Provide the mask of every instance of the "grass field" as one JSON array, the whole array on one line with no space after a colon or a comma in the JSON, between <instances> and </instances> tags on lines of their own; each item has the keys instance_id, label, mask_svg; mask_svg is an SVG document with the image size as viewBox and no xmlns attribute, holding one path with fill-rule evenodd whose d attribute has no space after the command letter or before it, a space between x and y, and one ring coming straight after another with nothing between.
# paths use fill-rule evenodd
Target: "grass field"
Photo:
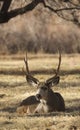
<instances>
[{"instance_id":1,"label":"grass field","mask_svg":"<svg viewBox=\"0 0 80 130\"><path fill-rule=\"evenodd\" d=\"M10 56L0 56L0 130L80 130L80 55L76 54L75 55L71 54L73 55L62 55L62 59L61 68L60 72L61 78L59 85L56 86L52 89L57 92L60 92L64 98L66 106L66 111L64 112L55 112L44 114L38 115L40 114L21 115L17 114L16 109L21 101L30 95L35 94L36 92L36 88L34 87L28 86L28 85L25 78L25 74L23 70L23 68L25 68L23 59L24 55ZM29 55L29 67L31 71L31 73L41 81L43 81L47 79L53 75L58 63L58 55L51 55L40 54L36 55Z\"/></svg>"}]
</instances>

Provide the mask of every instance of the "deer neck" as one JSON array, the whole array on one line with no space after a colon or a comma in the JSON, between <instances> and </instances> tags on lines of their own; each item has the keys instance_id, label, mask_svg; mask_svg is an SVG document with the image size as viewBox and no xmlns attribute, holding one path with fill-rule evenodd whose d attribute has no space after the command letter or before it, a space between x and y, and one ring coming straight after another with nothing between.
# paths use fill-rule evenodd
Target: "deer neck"
<instances>
[{"instance_id":1,"label":"deer neck","mask_svg":"<svg viewBox=\"0 0 80 130\"><path fill-rule=\"evenodd\" d=\"M55 94L53 90L51 89L49 89L48 95L46 103L51 106L53 105L55 98Z\"/></svg>"}]
</instances>

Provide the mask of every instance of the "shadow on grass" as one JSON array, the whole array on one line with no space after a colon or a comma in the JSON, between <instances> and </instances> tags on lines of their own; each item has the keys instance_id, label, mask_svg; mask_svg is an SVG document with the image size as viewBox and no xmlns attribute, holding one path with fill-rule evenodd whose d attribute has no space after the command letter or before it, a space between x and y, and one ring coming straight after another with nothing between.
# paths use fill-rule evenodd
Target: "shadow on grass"
<instances>
[{"instance_id":1,"label":"shadow on grass","mask_svg":"<svg viewBox=\"0 0 80 130\"><path fill-rule=\"evenodd\" d=\"M18 83L16 82L12 83L0 81L0 87L7 88L9 87L12 88L18 87L27 86L27 81ZM68 81L70 82L63 81L65 82L60 82L58 86L59 89L59 87L62 88L72 87L76 87L80 86L80 81L74 82L72 82ZM6 95L2 94L1 93L0 98L2 98Z\"/></svg>"},{"instance_id":2,"label":"shadow on grass","mask_svg":"<svg viewBox=\"0 0 80 130\"><path fill-rule=\"evenodd\" d=\"M66 101L66 105L67 104L65 112L53 112L45 114L41 114L35 113L37 114L31 114L27 116L34 117L38 117L42 116L46 117L53 116L80 116L80 99L72 99L74 100L70 100Z\"/></svg>"},{"instance_id":3,"label":"shadow on grass","mask_svg":"<svg viewBox=\"0 0 80 130\"><path fill-rule=\"evenodd\" d=\"M71 100L67 100L66 103L67 104L66 108L67 106L66 111L70 113L72 112L76 112L74 113L79 112L80 112L80 99L73 99Z\"/></svg>"},{"instance_id":4,"label":"shadow on grass","mask_svg":"<svg viewBox=\"0 0 80 130\"><path fill-rule=\"evenodd\" d=\"M75 87L79 87L80 85L80 81L74 82L68 81L70 82L63 81L65 82L59 82L61 83L57 86L61 88L62 88Z\"/></svg>"},{"instance_id":5,"label":"shadow on grass","mask_svg":"<svg viewBox=\"0 0 80 130\"><path fill-rule=\"evenodd\" d=\"M75 99L71 100L68 100L65 102L66 106L66 108L65 112L55 112L47 113L43 114L45 113L41 114L39 114L37 113L28 115L26 116L34 117L38 117L42 116L46 117L51 116L80 116L80 99ZM0 112L6 112L11 113L15 113L18 105L17 103L16 105L13 106L15 107L6 107L0 110ZM12 105L11 104L11 106L12 106ZM24 115L23 114L23 116L24 116Z\"/></svg>"},{"instance_id":6,"label":"shadow on grass","mask_svg":"<svg viewBox=\"0 0 80 130\"><path fill-rule=\"evenodd\" d=\"M7 121L6 121L2 124L6 125L13 124L13 122Z\"/></svg>"},{"instance_id":7,"label":"shadow on grass","mask_svg":"<svg viewBox=\"0 0 80 130\"><path fill-rule=\"evenodd\" d=\"M16 107L6 107L2 109L0 109L0 112L4 112L15 113L16 112L16 108L18 107L14 106Z\"/></svg>"},{"instance_id":8,"label":"shadow on grass","mask_svg":"<svg viewBox=\"0 0 80 130\"><path fill-rule=\"evenodd\" d=\"M35 70L30 73L35 74L40 74L44 75L44 74L48 75L52 74L51 75L55 74L56 70L49 69L47 70ZM71 74L69 75L71 75L75 74L73 75L80 74L80 69L76 69L74 70L60 70L60 75L62 76Z\"/></svg>"},{"instance_id":9,"label":"shadow on grass","mask_svg":"<svg viewBox=\"0 0 80 130\"><path fill-rule=\"evenodd\" d=\"M70 116L68 117L73 116L80 116L80 112L78 111L72 111L70 112L66 111L64 112L53 112L49 113L37 114L39 113L33 114L29 114L26 116L33 117L50 117L53 116L51 117L56 116Z\"/></svg>"},{"instance_id":10,"label":"shadow on grass","mask_svg":"<svg viewBox=\"0 0 80 130\"><path fill-rule=\"evenodd\" d=\"M48 75L52 74L51 75L55 74L55 71L57 71L52 69L49 69L45 70L35 70L31 71L31 74L34 75L41 74L39 75L44 75L44 74ZM22 71L18 70L7 70L3 69L5 70L0 70L0 74L9 75L24 75L26 74ZM80 69L76 69L72 70L61 70L60 73L61 76L67 75L71 74L69 75L73 75L80 74Z\"/></svg>"},{"instance_id":11,"label":"shadow on grass","mask_svg":"<svg viewBox=\"0 0 80 130\"><path fill-rule=\"evenodd\" d=\"M0 87L7 88L5 87L10 87L14 88L15 87L19 87L23 86L27 84L27 82L23 82L17 83L9 84L9 82L4 82L0 81Z\"/></svg>"},{"instance_id":12,"label":"shadow on grass","mask_svg":"<svg viewBox=\"0 0 80 130\"><path fill-rule=\"evenodd\" d=\"M12 122L11 121L4 121L4 122L0 123L0 125L2 125L0 126L1 128L3 128L4 126L6 126L6 125L12 125L12 124L15 124ZM6 130L6 128L5 129ZM4 130L2 129L2 130ZM2 126L2 127L1 126ZM9 130L10 130L10 129Z\"/></svg>"},{"instance_id":13,"label":"shadow on grass","mask_svg":"<svg viewBox=\"0 0 80 130\"><path fill-rule=\"evenodd\" d=\"M6 95L7 94L0 94L0 98L4 98Z\"/></svg>"}]
</instances>

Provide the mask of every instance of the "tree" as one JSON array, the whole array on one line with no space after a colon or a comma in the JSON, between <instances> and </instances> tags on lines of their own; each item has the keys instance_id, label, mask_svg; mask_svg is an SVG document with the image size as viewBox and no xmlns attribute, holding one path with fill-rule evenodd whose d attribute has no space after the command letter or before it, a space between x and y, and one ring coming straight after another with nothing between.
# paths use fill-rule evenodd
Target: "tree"
<instances>
[{"instance_id":1,"label":"tree","mask_svg":"<svg viewBox=\"0 0 80 130\"><path fill-rule=\"evenodd\" d=\"M46 8L53 12L54 13L55 13L60 17L61 17L66 20L71 21L77 24L78 25L80 25L80 1L78 0L73 1L75 0L48 0L50 1L46 0L31 0L33 1L28 4L26 3L28 2L25 2L25 6L20 8L17 8L13 10L8 11L9 8L11 4L12 0L0 0L2 3L3 1L3 5L1 9L0 16L0 23L5 23L9 21L11 19L19 15L21 15L28 12L33 10L38 4L43 4L44 8Z\"/></svg>"},{"instance_id":2,"label":"tree","mask_svg":"<svg viewBox=\"0 0 80 130\"><path fill-rule=\"evenodd\" d=\"M3 1L4 2L2 8L1 7L1 12L6 13L8 10L10 6L12 0L0 0L1 1Z\"/></svg>"}]
</instances>

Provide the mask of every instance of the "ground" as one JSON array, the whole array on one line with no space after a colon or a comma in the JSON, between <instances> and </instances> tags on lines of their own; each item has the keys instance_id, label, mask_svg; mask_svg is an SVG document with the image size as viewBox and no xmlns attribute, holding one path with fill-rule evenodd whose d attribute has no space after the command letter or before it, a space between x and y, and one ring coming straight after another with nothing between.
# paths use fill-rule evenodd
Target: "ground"
<instances>
[{"instance_id":1,"label":"ground","mask_svg":"<svg viewBox=\"0 0 80 130\"><path fill-rule=\"evenodd\" d=\"M60 75L61 79L59 85L56 86L52 89L56 92L60 92L63 97L65 101L66 108L66 112L54 112L45 114L41 114L19 115L16 111L16 109L21 101L30 95L35 94L37 90L37 88L29 86L26 81L25 74L24 70L25 70L24 60L23 62L24 55L20 55L8 56L0 56L0 130L49 130L80 130L80 56L79 54L63 55L62 53L62 60L61 64ZM41 81L44 81L50 77L54 74L54 69L58 68L57 67L58 61L58 55L53 55L43 54L33 55L29 54L28 58L29 66L31 73Z\"/></svg>"}]
</instances>

